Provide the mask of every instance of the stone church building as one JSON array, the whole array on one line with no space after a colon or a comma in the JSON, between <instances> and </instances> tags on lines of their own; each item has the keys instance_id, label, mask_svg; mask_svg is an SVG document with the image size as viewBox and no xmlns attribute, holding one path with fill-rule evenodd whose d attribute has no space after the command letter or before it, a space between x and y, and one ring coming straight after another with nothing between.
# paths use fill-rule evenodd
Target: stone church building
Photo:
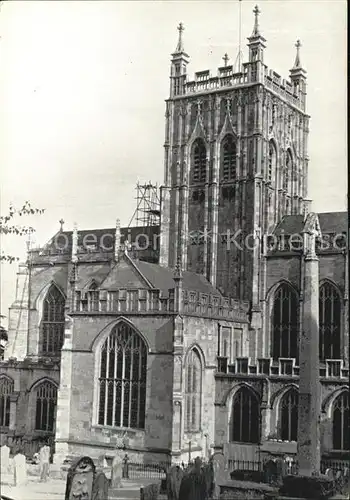
<instances>
[{"instance_id":1,"label":"stone church building","mask_svg":"<svg viewBox=\"0 0 350 500\"><path fill-rule=\"evenodd\" d=\"M187 71L189 57L184 49L182 24L170 68L170 94L166 102L166 121L164 183L161 189L160 224L147 227L120 228L119 221L113 229L59 231L43 248L30 250L27 262L18 268L16 299L10 309L8 339L0 377L0 421L1 441L26 443L28 449L41 438L52 438L57 461L76 455L112 456L120 446L131 458L155 462L188 460L189 455L206 457L215 450L223 450L228 460L257 460L266 455L295 455L297 450L299 365L306 311L312 309L319 351L321 450L323 457L341 458L349 455L348 326L348 262L346 213L313 213L308 197L308 151L307 76L300 59L300 43L296 43L296 59L286 80L264 63L266 42L260 31L256 7L254 27L248 42L248 60L235 70L226 57L216 76L201 70L191 78ZM317 255L310 267L308 254Z\"/></svg>"}]
</instances>

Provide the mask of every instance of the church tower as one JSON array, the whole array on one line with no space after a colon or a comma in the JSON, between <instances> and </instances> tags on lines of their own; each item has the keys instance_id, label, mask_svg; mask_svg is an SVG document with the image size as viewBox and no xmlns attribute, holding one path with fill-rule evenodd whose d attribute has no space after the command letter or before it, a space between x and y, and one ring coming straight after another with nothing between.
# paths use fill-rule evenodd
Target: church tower
<instances>
[{"instance_id":1,"label":"church tower","mask_svg":"<svg viewBox=\"0 0 350 500\"><path fill-rule=\"evenodd\" d=\"M249 58L237 69L230 65L226 54L216 76L211 76L209 70L196 72L194 79L190 79L187 72L189 57L184 50L183 25L179 25L179 40L171 61L170 96L166 102L165 173L162 201L160 256L161 265L173 267L179 262L182 268L205 275L225 296L240 300L249 300L255 309L259 309L260 261L263 253L262 236L271 231L279 220L286 214L302 214L307 196L307 173L308 167L307 144L309 117L306 113L306 74L300 63L300 42L297 42L297 56L288 81L265 65L266 40L261 33L259 25L259 9L255 6L253 31L248 40Z\"/></svg>"}]
</instances>

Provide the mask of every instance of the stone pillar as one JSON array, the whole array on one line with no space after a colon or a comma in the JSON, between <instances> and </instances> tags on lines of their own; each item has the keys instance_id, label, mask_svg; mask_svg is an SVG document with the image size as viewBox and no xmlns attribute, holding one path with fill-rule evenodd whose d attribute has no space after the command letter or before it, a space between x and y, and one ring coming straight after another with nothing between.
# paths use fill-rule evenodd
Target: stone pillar
<instances>
[{"instance_id":1,"label":"stone pillar","mask_svg":"<svg viewBox=\"0 0 350 500\"><path fill-rule=\"evenodd\" d=\"M160 230L159 253L159 265L166 267L169 265L169 242L170 220L170 188L165 186L161 188L161 213Z\"/></svg>"},{"instance_id":2,"label":"stone pillar","mask_svg":"<svg viewBox=\"0 0 350 500\"><path fill-rule=\"evenodd\" d=\"M173 409L173 418L172 441L172 452L175 454L180 454L182 442L181 438L182 416L182 401L175 399Z\"/></svg>"},{"instance_id":3,"label":"stone pillar","mask_svg":"<svg viewBox=\"0 0 350 500\"><path fill-rule=\"evenodd\" d=\"M320 473L320 393L319 370L319 263L314 250L305 255L304 264L305 273L304 279L303 326L299 349L300 363L299 386L298 429L298 443L297 452L300 475L311 476Z\"/></svg>"},{"instance_id":4,"label":"stone pillar","mask_svg":"<svg viewBox=\"0 0 350 500\"><path fill-rule=\"evenodd\" d=\"M188 199L189 195L188 190L188 185L183 185L181 189L181 219L180 242L180 249L181 265L182 269L187 269L187 258L188 236ZM187 168L186 164L184 164L184 168Z\"/></svg>"},{"instance_id":5,"label":"stone pillar","mask_svg":"<svg viewBox=\"0 0 350 500\"><path fill-rule=\"evenodd\" d=\"M210 164L210 156L208 155L206 159L206 182L204 190L205 191L204 214L204 247L203 266L203 270L202 274L210 281L210 277L208 274L208 264L210 253L209 254L210 244L210 238L208 238L208 224L210 219L209 214L209 186Z\"/></svg>"},{"instance_id":6,"label":"stone pillar","mask_svg":"<svg viewBox=\"0 0 350 500\"><path fill-rule=\"evenodd\" d=\"M57 400L56 432L55 439L55 448L54 463L60 465L67 456L69 449L70 419L70 415L72 391L72 381L73 359L72 344L73 322L71 318L66 315L65 335L64 344L61 351L61 360L60 383Z\"/></svg>"},{"instance_id":7,"label":"stone pillar","mask_svg":"<svg viewBox=\"0 0 350 500\"><path fill-rule=\"evenodd\" d=\"M349 342L349 250L348 244L344 253L345 263L344 267L345 269L345 284L344 297L343 308L344 312L343 321L344 326L343 330L344 332L342 340L342 349L345 366L347 369L349 366L349 352L348 348Z\"/></svg>"},{"instance_id":8,"label":"stone pillar","mask_svg":"<svg viewBox=\"0 0 350 500\"><path fill-rule=\"evenodd\" d=\"M171 230L171 237L172 239L170 245L169 254L171 250L171 258L169 262L169 266L174 267L178 260L178 252L180 245L179 241L180 219L180 191L179 184L177 181L176 186L173 190L173 197L175 201L171 200L171 204L173 211L173 224ZM180 167L179 163L177 163L177 176L179 175L179 171Z\"/></svg>"},{"instance_id":9,"label":"stone pillar","mask_svg":"<svg viewBox=\"0 0 350 500\"><path fill-rule=\"evenodd\" d=\"M173 277L175 283L174 292L174 311L181 314L183 307L183 293L182 295L183 287L183 281L181 263L180 261L175 268L175 269Z\"/></svg>"}]
</instances>

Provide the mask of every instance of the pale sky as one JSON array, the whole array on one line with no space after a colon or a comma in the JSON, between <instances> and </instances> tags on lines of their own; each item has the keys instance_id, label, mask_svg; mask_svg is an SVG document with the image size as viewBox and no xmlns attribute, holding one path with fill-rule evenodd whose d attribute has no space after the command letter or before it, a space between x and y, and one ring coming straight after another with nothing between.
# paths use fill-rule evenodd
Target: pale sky
<instances>
[{"instance_id":1,"label":"pale sky","mask_svg":"<svg viewBox=\"0 0 350 500\"><path fill-rule=\"evenodd\" d=\"M164 100L168 97L170 57L177 43L177 25L181 21L185 24L184 40L186 52L190 55L189 73L209 69L215 74L226 51L234 62L238 52L238 1L100 1L26 1L3 2L0 14L0 55L1 67L0 98L1 116L0 121L1 211L6 209L10 201L18 205L29 199L34 206L46 209L46 214L27 221L37 228L36 241L42 244L59 229L58 219L66 220L65 229L71 230L75 221L79 228L114 227L116 218L120 218L123 226L128 224L135 207L135 186L137 181L163 182ZM345 211L347 177L346 80L346 1L261 0L260 28L267 41L265 63L286 79L294 62L296 39L302 40L301 59L308 76L307 112L311 115L309 143L309 193L315 211ZM16 264L3 264L1 280L3 315L14 299ZM252 11L256 2L242 0L242 39L244 59L247 55L246 38L251 34L254 18ZM3 250L22 257L26 254L24 239L6 237L2 242Z\"/></svg>"}]
</instances>

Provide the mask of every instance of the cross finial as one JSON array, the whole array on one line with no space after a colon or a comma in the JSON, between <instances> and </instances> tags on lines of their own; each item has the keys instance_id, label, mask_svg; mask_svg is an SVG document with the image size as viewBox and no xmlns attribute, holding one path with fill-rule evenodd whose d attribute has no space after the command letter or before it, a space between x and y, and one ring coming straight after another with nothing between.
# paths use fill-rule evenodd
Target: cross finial
<instances>
[{"instance_id":1,"label":"cross finial","mask_svg":"<svg viewBox=\"0 0 350 500\"><path fill-rule=\"evenodd\" d=\"M224 62L225 67L226 67L230 58L229 57L227 53L226 52L223 58L222 58Z\"/></svg>"},{"instance_id":2,"label":"cross finial","mask_svg":"<svg viewBox=\"0 0 350 500\"><path fill-rule=\"evenodd\" d=\"M259 9L258 5L256 5L253 11L253 12L255 16L255 22L252 36L258 36L259 34L259 23L258 19L259 15L261 12Z\"/></svg>"},{"instance_id":3,"label":"cross finial","mask_svg":"<svg viewBox=\"0 0 350 500\"><path fill-rule=\"evenodd\" d=\"M179 34L178 43L176 48L176 52L182 52L184 51L182 35L184 30L184 26L182 22L180 22L178 28Z\"/></svg>"},{"instance_id":4,"label":"cross finial","mask_svg":"<svg viewBox=\"0 0 350 500\"><path fill-rule=\"evenodd\" d=\"M299 39L298 39L295 45L295 46L297 50L296 57L294 65L294 68L298 68L301 67L300 56L300 48L302 45Z\"/></svg>"},{"instance_id":5,"label":"cross finial","mask_svg":"<svg viewBox=\"0 0 350 500\"><path fill-rule=\"evenodd\" d=\"M62 218L59 220L60 226L60 230L62 233L63 229L63 226L65 222Z\"/></svg>"}]
</instances>

